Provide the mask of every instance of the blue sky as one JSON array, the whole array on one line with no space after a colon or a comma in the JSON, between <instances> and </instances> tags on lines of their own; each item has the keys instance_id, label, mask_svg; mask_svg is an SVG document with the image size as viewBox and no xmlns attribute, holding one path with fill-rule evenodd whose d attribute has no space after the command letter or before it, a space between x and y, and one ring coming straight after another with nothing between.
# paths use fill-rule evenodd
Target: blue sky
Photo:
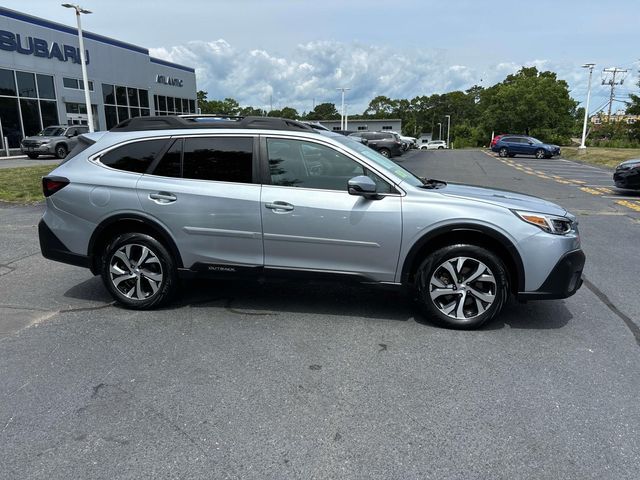
<instances>
[{"instance_id":1,"label":"blue sky","mask_svg":"<svg viewBox=\"0 0 640 480\"><path fill-rule=\"evenodd\" d=\"M84 0L81 5L96 12L84 18L84 27L92 31L150 48L153 55L196 67L199 88L208 91L210 98L234 97L244 105L267 107L271 97L275 109L291 105L300 111L309 110L315 102L339 102L338 86L348 86L347 102L351 113L360 113L374 95L406 98L467 88L475 83L489 87L525 64L555 71L570 84L573 98L582 102L586 96L587 73L579 66L586 62L595 62L593 110L606 100L609 91L600 84L602 68L617 66L631 70L615 97L624 100L629 93L638 93L640 0L581 0L491 1L453 0L436 2L411 0L184 0L180 2ZM4 6L70 25L74 24L72 13L53 0L4 0Z\"/></svg>"}]
</instances>

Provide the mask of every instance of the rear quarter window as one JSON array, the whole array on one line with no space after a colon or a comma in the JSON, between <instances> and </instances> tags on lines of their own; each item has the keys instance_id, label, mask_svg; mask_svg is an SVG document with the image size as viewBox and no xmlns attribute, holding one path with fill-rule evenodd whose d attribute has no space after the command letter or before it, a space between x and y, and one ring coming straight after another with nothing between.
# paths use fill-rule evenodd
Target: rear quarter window
<instances>
[{"instance_id":1,"label":"rear quarter window","mask_svg":"<svg viewBox=\"0 0 640 480\"><path fill-rule=\"evenodd\" d=\"M104 165L114 169L137 173L144 173L155 159L164 149L168 142L168 139L157 139L153 140L138 141L121 146L107 152L100 156L99 161Z\"/></svg>"}]
</instances>

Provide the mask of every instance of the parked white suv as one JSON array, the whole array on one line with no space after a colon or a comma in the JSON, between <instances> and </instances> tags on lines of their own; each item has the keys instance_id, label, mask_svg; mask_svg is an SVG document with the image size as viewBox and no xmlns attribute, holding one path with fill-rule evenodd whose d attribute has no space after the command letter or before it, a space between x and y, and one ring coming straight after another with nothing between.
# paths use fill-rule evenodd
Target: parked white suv
<instances>
[{"instance_id":1,"label":"parked white suv","mask_svg":"<svg viewBox=\"0 0 640 480\"><path fill-rule=\"evenodd\" d=\"M424 150L429 150L448 149L446 141L442 140L432 140L423 145L422 144L420 148Z\"/></svg>"}]
</instances>

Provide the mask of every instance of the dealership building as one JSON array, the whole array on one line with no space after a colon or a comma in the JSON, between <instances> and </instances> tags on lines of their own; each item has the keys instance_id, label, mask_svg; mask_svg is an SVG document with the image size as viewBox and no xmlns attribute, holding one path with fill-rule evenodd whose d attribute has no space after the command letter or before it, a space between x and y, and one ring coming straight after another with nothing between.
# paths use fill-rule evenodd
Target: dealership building
<instances>
[{"instance_id":1,"label":"dealership building","mask_svg":"<svg viewBox=\"0 0 640 480\"><path fill-rule=\"evenodd\" d=\"M18 148L21 138L37 133L45 127L58 124L69 125L88 123L82 77L78 33L76 28L0 7L0 129L2 133L0 144L5 149L4 138L8 140L8 148ZM83 30L84 45L86 53L89 89L96 130L105 130L130 117L182 113L196 113L196 80L193 68L150 57L148 49ZM68 17L74 18L71 10Z\"/></svg>"}]
</instances>

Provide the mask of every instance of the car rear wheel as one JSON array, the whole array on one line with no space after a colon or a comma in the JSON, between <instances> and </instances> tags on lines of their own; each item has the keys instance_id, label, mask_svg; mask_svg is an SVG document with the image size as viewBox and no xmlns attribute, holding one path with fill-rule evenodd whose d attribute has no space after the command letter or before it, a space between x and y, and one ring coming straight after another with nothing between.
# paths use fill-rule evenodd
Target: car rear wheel
<instances>
[{"instance_id":1,"label":"car rear wheel","mask_svg":"<svg viewBox=\"0 0 640 480\"><path fill-rule=\"evenodd\" d=\"M502 157L507 157L509 154L508 149L505 147L503 147L499 149L499 156Z\"/></svg>"},{"instance_id":2,"label":"car rear wheel","mask_svg":"<svg viewBox=\"0 0 640 480\"><path fill-rule=\"evenodd\" d=\"M105 285L117 302L128 308L135 309L148 309L157 307L167 302L173 295L177 287L177 276L175 262L168 250L152 236L140 233L126 233L115 237L104 250L102 262L102 278Z\"/></svg>"},{"instance_id":3,"label":"car rear wheel","mask_svg":"<svg viewBox=\"0 0 640 480\"><path fill-rule=\"evenodd\" d=\"M508 296L508 285L506 269L502 260L489 250L474 245L458 244L442 248L427 256L418 269L416 278L417 300L424 313L436 323L447 328L462 329L473 329L478 328L499 314Z\"/></svg>"},{"instance_id":4,"label":"car rear wheel","mask_svg":"<svg viewBox=\"0 0 640 480\"><path fill-rule=\"evenodd\" d=\"M391 156L389 149L383 148L379 150L379 153L384 156L388 158L392 157Z\"/></svg>"},{"instance_id":5,"label":"car rear wheel","mask_svg":"<svg viewBox=\"0 0 640 480\"><path fill-rule=\"evenodd\" d=\"M439 147L437 148L439 149L443 149L445 148L441 146Z\"/></svg>"},{"instance_id":6,"label":"car rear wheel","mask_svg":"<svg viewBox=\"0 0 640 480\"><path fill-rule=\"evenodd\" d=\"M535 152L535 156L537 159L541 159L545 158L546 154L545 150L543 149L537 149Z\"/></svg>"},{"instance_id":7,"label":"car rear wheel","mask_svg":"<svg viewBox=\"0 0 640 480\"><path fill-rule=\"evenodd\" d=\"M67 155L68 151L66 146L63 144L56 146L55 153L56 157L60 159L64 159Z\"/></svg>"},{"instance_id":8,"label":"car rear wheel","mask_svg":"<svg viewBox=\"0 0 640 480\"><path fill-rule=\"evenodd\" d=\"M27 154L28 158L33 159L37 159L39 156L39 154L31 153L29 153Z\"/></svg>"}]
</instances>

